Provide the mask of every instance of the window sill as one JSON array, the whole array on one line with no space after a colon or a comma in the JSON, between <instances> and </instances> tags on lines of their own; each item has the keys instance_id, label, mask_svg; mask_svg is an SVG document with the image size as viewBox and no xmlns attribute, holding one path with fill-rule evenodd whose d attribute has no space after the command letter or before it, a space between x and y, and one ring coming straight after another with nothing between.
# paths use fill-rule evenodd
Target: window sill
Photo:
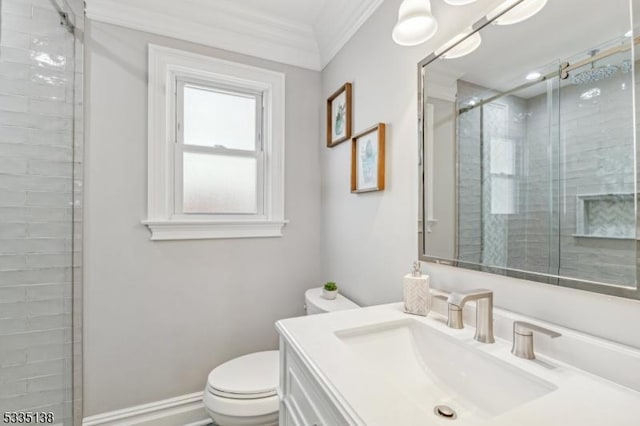
<instances>
[{"instance_id":1,"label":"window sill","mask_svg":"<svg viewBox=\"0 0 640 426\"><path fill-rule=\"evenodd\" d=\"M187 221L152 221L149 220L141 222L151 230L151 241L176 240L219 239L256 238L281 237L283 228L288 222L287 220L279 221L199 221L195 220Z\"/></svg>"}]
</instances>

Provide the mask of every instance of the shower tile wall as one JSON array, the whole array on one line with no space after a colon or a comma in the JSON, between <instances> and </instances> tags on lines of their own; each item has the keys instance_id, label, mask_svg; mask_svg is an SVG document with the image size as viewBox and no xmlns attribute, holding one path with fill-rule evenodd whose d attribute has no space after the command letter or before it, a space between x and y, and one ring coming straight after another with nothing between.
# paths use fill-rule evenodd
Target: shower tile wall
<instances>
[{"instance_id":1,"label":"shower tile wall","mask_svg":"<svg viewBox=\"0 0 640 426\"><path fill-rule=\"evenodd\" d=\"M578 224L578 209L584 209L580 196L594 196L601 203L582 215L597 222L599 230L635 227L635 218L628 204L629 198L619 197L616 202L608 198L611 194L633 194L634 182L632 83L631 73L619 72L612 77L595 83L577 86L565 84L560 90L560 133L551 121L557 120L557 105L549 115L549 97L546 92L528 99L510 96L497 100L508 109L505 129L499 130L501 118L495 114L484 112L484 134L481 140L480 107L460 116L458 139L459 182L458 202L459 206L458 245L459 260L525 270L617 284L632 285L636 283L636 238L620 238L612 233L610 237L578 236L585 233ZM492 214L490 201L491 193L490 177L486 170L490 165L488 139L501 132L518 142L516 173L519 179L515 213L507 215ZM492 93L489 89L459 81L458 90L459 99L468 99L472 96L482 97ZM481 146L483 150L484 173L479 162ZM552 100L558 98L557 89L551 95ZM631 226L622 226L631 220Z\"/></svg>"},{"instance_id":2,"label":"shower tile wall","mask_svg":"<svg viewBox=\"0 0 640 426\"><path fill-rule=\"evenodd\" d=\"M593 83L577 85L564 84L560 90L560 121L559 144L554 144L554 162L560 161L559 180L554 180L553 186L560 188L560 194L554 198L554 203L559 203L559 240L554 243L559 246L559 272L552 270L562 276L632 286L636 281L636 242L632 235L622 239L613 233L600 232L599 236L580 236L586 233L578 222L580 216L598 221L602 230L606 223L611 231L631 222L630 227L635 227L635 216L625 200L631 199L634 191L634 160L632 114L632 83L631 74L618 71L613 77ZM539 164L528 172L529 179L547 181L549 176L540 175L541 169L546 174L549 168L548 147L549 143L547 95L543 94L527 100L529 116L527 130L528 138L527 145L531 156L536 158L530 164ZM595 207L590 213L587 209L589 201L579 202L583 196L593 197ZM611 201L612 194L628 194L629 198L621 197ZM541 246L536 253L544 252Z\"/></svg>"},{"instance_id":3,"label":"shower tile wall","mask_svg":"<svg viewBox=\"0 0 640 426\"><path fill-rule=\"evenodd\" d=\"M527 142L526 126L529 118L526 100L513 96L508 96L484 107L482 119L481 108L476 108L459 116L458 140L459 181L458 196L458 259L469 262L548 273L549 263L549 203L544 194L549 189L540 188L549 182L549 167L539 167L539 150L546 156L546 145L531 148ZM512 142L514 155L513 176L506 176L514 183L512 194L501 194L491 177L501 179L491 171L491 142ZM497 93L486 88L463 81L458 81L458 98L463 102L473 97L484 98ZM503 198L512 198L514 212L494 214L492 210L492 195L494 191ZM531 173L540 174L531 180Z\"/></svg>"},{"instance_id":4,"label":"shower tile wall","mask_svg":"<svg viewBox=\"0 0 640 426\"><path fill-rule=\"evenodd\" d=\"M480 108L475 108L458 116L457 146L458 175L457 202L458 206L457 253L459 260L476 264L481 263L483 230L482 217L482 202L481 161L482 157L481 148L481 119ZM479 92L487 90L460 80L457 88L458 108L464 105L465 101L477 96Z\"/></svg>"},{"instance_id":5,"label":"shower tile wall","mask_svg":"<svg viewBox=\"0 0 640 426\"><path fill-rule=\"evenodd\" d=\"M59 17L48 0L2 0L0 52L0 412L25 410L54 412L57 424L71 424L72 378L72 260L74 94L74 37L60 26Z\"/></svg>"},{"instance_id":6,"label":"shower tile wall","mask_svg":"<svg viewBox=\"0 0 640 426\"><path fill-rule=\"evenodd\" d=\"M556 190L557 180L552 180L557 173L557 164L552 162L552 158L557 158L557 136L554 144L550 139L554 135L549 130L551 124L550 115L549 97L546 93L527 100L525 106L525 116L526 136L524 142L522 180L520 187L521 196L519 205L522 213L526 215L527 220L521 227L521 233L526 235L525 252L524 259L514 259L514 264L521 264L525 270L535 272L556 274L558 265L557 210L558 199ZM557 114L557 110L553 110L552 114ZM551 194L556 197L552 201Z\"/></svg>"},{"instance_id":7,"label":"shower tile wall","mask_svg":"<svg viewBox=\"0 0 640 426\"><path fill-rule=\"evenodd\" d=\"M633 125L633 84L632 73L619 71L610 78L583 85L569 85L561 88L560 118L561 178L560 254L560 275L624 285L636 285L636 239L635 232L621 239L617 229L626 227L635 230L636 225L633 198L635 183ZM587 233L577 224L578 209L582 209L582 215L600 228L594 231L601 238L576 236ZM609 60L617 65L626 59L620 54ZM609 194L626 194L627 196L610 197ZM584 203L584 198L591 195L592 201ZM585 210L591 204L592 210Z\"/></svg>"}]
</instances>

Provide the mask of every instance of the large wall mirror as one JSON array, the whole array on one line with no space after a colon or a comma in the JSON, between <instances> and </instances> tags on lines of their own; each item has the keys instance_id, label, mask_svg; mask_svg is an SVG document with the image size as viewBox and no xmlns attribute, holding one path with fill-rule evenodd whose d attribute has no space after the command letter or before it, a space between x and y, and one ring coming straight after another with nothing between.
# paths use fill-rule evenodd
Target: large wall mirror
<instances>
[{"instance_id":1,"label":"large wall mirror","mask_svg":"<svg viewBox=\"0 0 640 426\"><path fill-rule=\"evenodd\" d=\"M424 260L630 298L640 298L638 266L638 159L636 97L640 94L637 67L640 34L634 30L633 0L510 0L419 64L419 121L421 148L420 257Z\"/></svg>"}]
</instances>

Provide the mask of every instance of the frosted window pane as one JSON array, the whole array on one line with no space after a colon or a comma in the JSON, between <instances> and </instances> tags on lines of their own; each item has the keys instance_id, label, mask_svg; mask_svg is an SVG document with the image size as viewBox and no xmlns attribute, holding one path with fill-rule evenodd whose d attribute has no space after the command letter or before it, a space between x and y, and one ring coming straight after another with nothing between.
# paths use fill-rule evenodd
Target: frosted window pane
<instances>
[{"instance_id":1,"label":"frosted window pane","mask_svg":"<svg viewBox=\"0 0 640 426\"><path fill-rule=\"evenodd\" d=\"M515 181L511 178L493 176L491 179L491 214L515 214Z\"/></svg>"},{"instance_id":2,"label":"frosted window pane","mask_svg":"<svg viewBox=\"0 0 640 426\"><path fill-rule=\"evenodd\" d=\"M255 158L240 157L194 153L184 153L183 172L183 213L207 213L211 214L222 213L242 213L257 214L257 162Z\"/></svg>"},{"instance_id":3,"label":"frosted window pane","mask_svg":"<svg viewBox=\"0 0 640 426\"><path fill-rule=\"evenodd\" d=\"M210 146L222 146L230 149L249 150L255 150L256 142L256 98L218 92L187 86L184 89L184 143L189 145Z\"/></svg>"}]
</instances>

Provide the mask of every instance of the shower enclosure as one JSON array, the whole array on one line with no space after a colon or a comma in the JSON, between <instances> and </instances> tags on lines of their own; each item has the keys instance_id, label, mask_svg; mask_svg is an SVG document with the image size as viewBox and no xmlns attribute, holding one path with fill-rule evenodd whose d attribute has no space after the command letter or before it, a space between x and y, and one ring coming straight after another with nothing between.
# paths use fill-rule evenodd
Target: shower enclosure
<instances>
[{"instance_id":1,"label":"shower enclosure","mask_svg":"<svg viewBox=\"0 0 640 426\"><path fill-rule=\"evenodd\" d=\"M533 75L532 81L501 92L462 80L457 81L458 107L458 197L459 213L457 236L458 259L465 262L610 284L623 287L636 285L636 267L635 146L633 122L634 63L629 38L623 36L573 57L542 67L546 72ZM549 276L547 281L558 285L559 279Z\"/></svg>"},{"instance_id":2,"label":"shower enclosure","mask_svg":"<svg viewBox=\"0 0 640 426\"><path fill-rule=\"evenodd\" d=\"M82 55L83 5L81 0L1 0L0 19L0 414L3 424L38 423L65 425L81 424L81 369L80 318L82 249L81 245L82 147Z\"/></svg>"}]
</instances>

